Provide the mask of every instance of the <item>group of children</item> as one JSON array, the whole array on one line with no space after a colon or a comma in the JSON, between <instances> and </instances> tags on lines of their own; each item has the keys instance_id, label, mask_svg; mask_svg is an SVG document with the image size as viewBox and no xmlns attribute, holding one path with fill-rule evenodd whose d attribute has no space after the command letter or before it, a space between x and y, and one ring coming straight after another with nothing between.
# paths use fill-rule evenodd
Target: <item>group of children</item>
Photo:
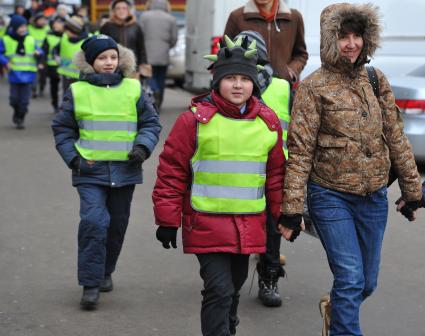
<instances>
[{"instance_id":1,"label":"group of children","mask_svg":"<svg viewBox=\"0 0 425 336\"><path fill-rule=\"evenodd\" d=\"M221 44L218 54L206 56L212 61L213 85L211 92L193 99L189 110L179 115L166 141L159 159L158 175L153 194L155 220L158 227L156 236L165 248L176 247L177 229L182 226L184 252L196 254L200 265L200 273L204 283L201 319L203 335L234 335L239 321L237 313L240 289L247 278L250 253L266 253L266 220L275 225L280 213L285 161L281 120L287 121L287 106L289 102L279 102L278 96L289 98L289 85L283 80L273 79L273 71L259 64L257 42L266 53L264 39L254 32L246 32L233 41L227 37ZM142 163L149 157L158 141L161 128L155 107L140 85L139 81L129 77L135 66L133 52L116 44L113 39L105 35L95 35L85 40L72 63L80 73L79 81L72 83L65 94L60 113L55 115L52 126L57 150L72 172L72 180L80 195L80 222L78 232L78 280L83 289L81 308L91 310L97 307L100 293L113 290L112 276L123 242L129 219L131 202L135 184L142 183ZM261 95L281 112L277 114L260 99ZM276 225L271 231L276 232Z\"/></svg>"},{"instance_id":2,"label":"group of children","mask_svg":"<svg viewBox=\"0 0 425 336\"><path fill-rule=\"evenodd\" d=\"M41 12L32 16L30 25L24 16L16 14L12 16L8 26L0 40L0 67L6 71L10 87L10 104L14 111L12 120L17 129L24 129L24 120L27 112L31 97L43 96L47 76L50 81L51 104L54 112L58 112L59 102L59 83L62 78L64 93L71 83L79 78L79 73L72 62L72 57L80 48L83 42L88 36L84 26L84 22L82 18L75 16L65 19L59 16L52 19L48 26L46 19Z\"/></svg>"}]
</instances>

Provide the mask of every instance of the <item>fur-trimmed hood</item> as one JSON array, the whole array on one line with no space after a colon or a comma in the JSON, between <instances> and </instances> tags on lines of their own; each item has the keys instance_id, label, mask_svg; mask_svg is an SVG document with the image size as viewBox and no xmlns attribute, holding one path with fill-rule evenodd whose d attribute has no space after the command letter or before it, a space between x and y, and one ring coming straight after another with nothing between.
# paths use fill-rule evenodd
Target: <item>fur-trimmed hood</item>
<instances>
[{"instance_id":1,"label":"fur-trimmed hood","mask_svg":"<svg viewBox=\"0 0 425 336\"><path fill-rule=\"evenodd\" d=\"M320 52L321 60L324 65L336 66L341 63L337 46L338 34L340 30L342 22L349 18L362 22L365 26L363 37L363 48L355 67L361 66L368 62L368 58L372 57L379 46L380 40L380 34L381 30L380 19L377 6L370 4L358 4L340 3L328 6L321 12L320 25L321 29Z\"/></svg>"},{"instance_id":2,"label":"fur-trimmed hood","mask_svg":"<svg viewBox=\"0 0 425 336\"><path fill-rule=\"evenodd\" d=\"M132 50L122 46L123 45L118 44L119 58L119 62L118 69L123 73L124 77L133 77L136 70L136 65L135 56ZM84 52L81 50L74 55L73 62L77 67L81 73L90 74L95 72L94 68L86 61Z\"/></svg>"}]
</instances>

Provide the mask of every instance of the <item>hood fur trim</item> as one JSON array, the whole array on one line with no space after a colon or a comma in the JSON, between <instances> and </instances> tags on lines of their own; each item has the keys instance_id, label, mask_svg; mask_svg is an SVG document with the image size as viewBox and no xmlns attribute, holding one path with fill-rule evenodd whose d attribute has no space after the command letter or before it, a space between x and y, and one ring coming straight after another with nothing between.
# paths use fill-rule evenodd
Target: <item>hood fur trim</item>
<instances>
[{"instance_id":1,"label":"hood fur trim","mask_svg":"<svg viewBox=\"0 0 425 336\"><path fill-rule=\"evenodd\" d=\"M372 4L358 4L341 3L328 6L322 11L320 21L321 32L320 49L320 54L322 63L334 66L339 63L340 59L337 45L338 35L342 22L349 17L359 18L365 22L365 32L363 36L363 48L358 60L357 65L364 65L367 61L368 57L372 57L379 46L381 27L378 7Z\"/></svg>"},{"instance_id":2,"label":"hood fur trim","mask_svg":"<svg viewBox=\"0 0 425 336\"><path fill-rule=\"evenodd\" d=\"M136 70L136 65L135 56L132 50L122 46L123 45L118 44L119 55L119 59L118 70L121 70L124 76L129 78L133 77ZM94 68L86 61L84 52L81 50L74 55L73 62L76 65L80 72L88 74L95 73Z\"/></svg>"}]
</instances>

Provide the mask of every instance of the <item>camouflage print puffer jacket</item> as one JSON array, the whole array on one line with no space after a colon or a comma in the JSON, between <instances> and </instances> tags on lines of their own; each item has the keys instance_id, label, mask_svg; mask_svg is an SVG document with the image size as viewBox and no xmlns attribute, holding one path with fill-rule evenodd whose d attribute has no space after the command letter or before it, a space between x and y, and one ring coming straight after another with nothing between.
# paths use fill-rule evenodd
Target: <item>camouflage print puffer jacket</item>
<instances>
[{"instance_id":1,"label":"camouflage print puffer jacket","mask_svg":"<svg viewBox=\"0 0 425 336\"><path fill-rule=\"evenodd\" d=\"M287 214L302 213L305 194L305 185L309 179L326 188L359 195L364 195L376 191L387 183L391 162L398 175L403 198L408 201L419 200L422 196L420 179L410 144L403 131L403 123L389 83L383 73L376 68L380 85L380 101L375 96L364 65L368 56L372 56L379 43L379 30L377 9L370 5L350 5L349 9L343 4L328 6L322 13L321 22L321 51L322 67L310 75L300 84L295 97L287 143L289 154L286 176L282 212ZM354 65L339 58L337 47L337 34L340 23L348 16L361 17L366 23L366 32L363 36L364 46L361 55Z\"/></svg>"}]
</instances>

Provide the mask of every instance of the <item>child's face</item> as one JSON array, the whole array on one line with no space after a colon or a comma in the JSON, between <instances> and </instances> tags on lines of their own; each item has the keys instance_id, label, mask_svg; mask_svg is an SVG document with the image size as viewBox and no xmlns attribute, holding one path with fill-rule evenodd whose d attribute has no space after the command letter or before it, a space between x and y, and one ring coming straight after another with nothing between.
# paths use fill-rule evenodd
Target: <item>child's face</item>
<instances>
[{"instance_id":1,"label":"child's face","mask_svg":"<svg viewBox=\"0 0 425 336\"><path fill-rule=\"evenodd\" d=\"M97 73L114 73L116 70L118 66L118 60L119 62L118 53L115 49L108 49L98 55L93 64L93 67Z\"/></svg>"},{"instance_id":2,"label":"child's face","mask_svg":"<svg viewBox=\"0 0 425 336\"><path fill-rule=\"evenodd\" d=\"M21 25L16 31L16 33L20 36L24 36L27 32L27 25L25 24Z\"/></svg>"},{"instance_id":3,"label":"child's face","mask_svg":"<svg viewBox=\"0 0 425 336\"><path fill-rule=\"evenodd\" d=\"M60 33L62 33L64 30L64 23L58 20L57 20L53 22L52 27L53 31Z\"/></svg>"},{"instance_id":4,"label":"child's face","mask_svg":"<svg viewBox=\"0 0 425 336\"><path fill-rule=\"evenodd\" d=\"M43 17L39 18L35 23L35 25L38 27L44 27L47 23L46 19Z\"/></svg>"},{"instance_id":5,"label":"child's face","mask_svg":"<svg viewBox=\"0 0 425 336\"><path fill-rule=\"evenodd\" d=\"M253 83L249 77L242 75L227 75L221 79L219 86L219 91L221 96L225 99L241 108L251 96L253 91Z\"/></svg>"}]
</instances>

